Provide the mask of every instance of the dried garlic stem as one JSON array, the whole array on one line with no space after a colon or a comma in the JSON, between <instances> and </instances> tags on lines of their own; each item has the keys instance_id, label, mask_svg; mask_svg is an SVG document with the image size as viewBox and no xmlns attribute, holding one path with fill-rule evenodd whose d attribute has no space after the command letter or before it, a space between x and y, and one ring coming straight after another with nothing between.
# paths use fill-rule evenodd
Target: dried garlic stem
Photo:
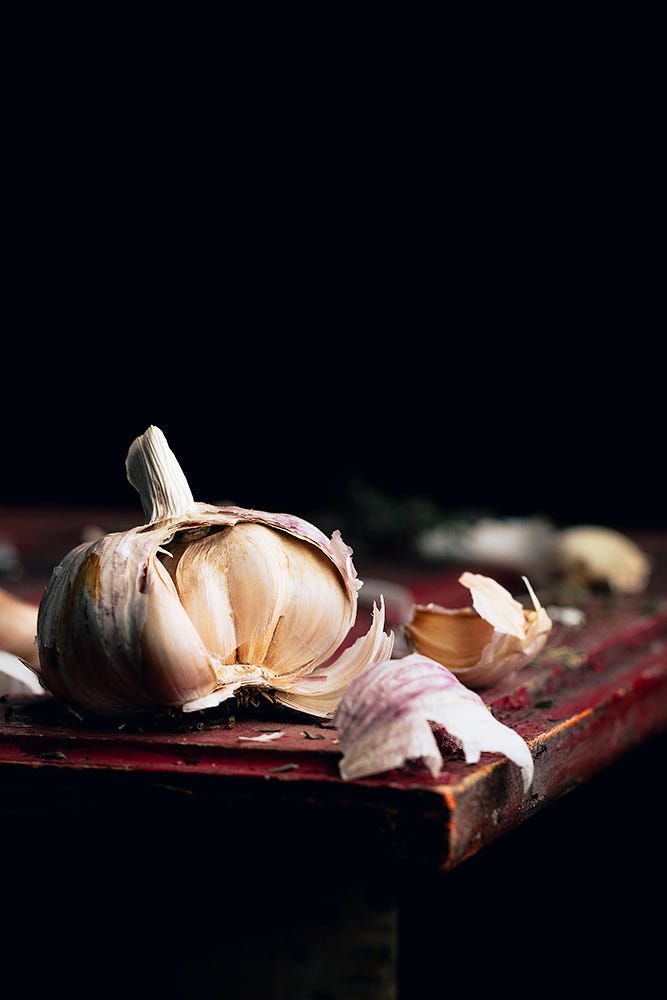
<instances>
[{"instance_id":1,"label":"dried garlic stem","mask_svg":"<svg viewBox=\"0 0 667 1000\"><path fill-rule=\"evenodd\" d=\"M169 446L163 432L157 426L150 426L145 433L136 439L130 447L126 462L127 478L139 493L146 519L149 524L170 518L180 517L192 512L196 507L193 495L179 463Z\"/></svg>"}]
</instances>

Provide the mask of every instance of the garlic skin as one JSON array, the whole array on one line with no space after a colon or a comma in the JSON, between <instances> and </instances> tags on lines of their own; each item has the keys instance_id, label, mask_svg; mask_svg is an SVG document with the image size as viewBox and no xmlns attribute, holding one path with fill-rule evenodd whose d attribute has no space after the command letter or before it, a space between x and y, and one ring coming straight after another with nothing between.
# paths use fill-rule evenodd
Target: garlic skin
<instances>
[{"instance_id":1,"label":"garlic skin","mask_svg":"<svg viewBox=\"0 0 667 1000\"><path fill-rule=\"evenodd\" d=\"M486 687L524 666L539 653L546 643L552 623L527 580L523 577L535 610L525 610L506 589L491 578L467 572L458 581L471 591L473 608L449 609L436 605L415 605L410 623L405 626L405 631L415 651L445 666L464 684L473 689Z\"/></svg>"},{"instance_id":2,"label":"garlic skin","mask_svg":"<svg viewBox=\"0 0 667 1000\"><path fill-rule=\"evenodd\" d=\"M577 526L560 532L555 549L555 560L561 570L572 580L586 586L592 584L604 584L621 593L639 593L645 589L650 573L650 565L648 559L637 545L624 535L611 529L595 526Z\"/></svg>"},{"instance_id":3,"label":"garlic skin","mask_svg":"<svg viewBox=\"0 0 667 1000\"><path fill-rule=\"evenodd\" d=\"M38 653L35 639L37 632L37 607L21 600L0 589L0 650L10 653L20 658L34 668L38 663Z\"/></svg>"},{"instance_id":4,"label":"garlic skin","mask_svg":"<svg viewBox=\"0 0 667 1000\"><path fill-rule=\"evenodd\" d=\"M20 658L0 650L0 697L22 695L45 695L34 670L30 669Z\"/></svg>"},{"instance_id":5,"label":"garlic skin","mask_svg":"<svg viewBox=\"0 0 667 1000\"><path fill-rule=\"evenodd\" d=\"M500 752L520 768L524 794L533 781L534 767L530 748L519 734L496 720L479 695L470 690L438 662L417 653L400 659L372 664L353 681L341 702L335 719L343 755L339 768L343 780L358 779L400 767L408 760L421 759L435 779L443 767L443 758L432 731L431 723L443 725L452 740L464 751L466 763L478 763L482 752Z\"/></svg>"},{"instance_id":6,"label":"garlic skin","mask_svg":"<svg viewBox=\"0 0 667 1000\"><path fill-rule=\"evenodd\" d=\"M120 715L169 705L193 711L219 704L247 685L268 689L277 701L313 715L332 715L349 680L377 655L390 655L394 636L384 634L384 607L375 608L370 632L322 670L344 640L356 618L358 581L350 551L336 531L331 539L299 517L227 506L219 507L195 502L182 471L159 428L150 427L130 448L126 465L129 481L139 490L148 524L76 547L55 570L39 609L38 636L42 683L59 698L101 715Z\"/></svg>"}]
</instances>

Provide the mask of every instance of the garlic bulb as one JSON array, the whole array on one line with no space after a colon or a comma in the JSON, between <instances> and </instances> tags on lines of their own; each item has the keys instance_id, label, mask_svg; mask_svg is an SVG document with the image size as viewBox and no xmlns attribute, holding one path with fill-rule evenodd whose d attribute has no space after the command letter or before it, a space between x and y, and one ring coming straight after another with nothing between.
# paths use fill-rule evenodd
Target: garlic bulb
<instances>
[{"instance_id":1,"label":"garlic bulb","mask_svg":"<svg viewBox=\"0 0 667 1000\"><path fill-rule=\"evenodd\" d=\"M415 650L445 666L467 686L472 688L485 687L525 665L543 648L552 625L550 618L540 604L527 579L523 577L535 610L524 610L508 591L491 578L467 572L458 581L472 592L473 608L449 609L432 604L414 606L412 620L404 628Z\"/></svg>"},{"instance_id":2,"label":"garlic bulb","mask_svg":"<svg viewBox=\"0 0 667 1000\"><path fill-rule=\"evenodd\" d=\"M358 581L350 551L336 531L331 539L300 517L232 507L218 507L195 502L182 470L158 427L150 427L130 448L126 465L128 477L140 494L148 524L76 547L55 570L40 607L38 633L42 683L59 698L93 712L110 715L170 705L192 711L217 705L246 685L270 690L276 701L314 715L332 715L349 681L367 664L391 655L393 635L384 635L384 606L374 607L370 632L325 667L347 635L356 618Z\"/></svg>"},{"instance_id":3,"label":"garlic bulb","mask_svg":"<svg viewBox=\"0 0 667 1000\"><path fill-rule=\"evenodd\" d=\"M0 589L0 650L5 651L21 658L32 666L36 666L38 662L38 654L35 639L37 631L37 607L29 604L15 597Z\"/></svg>"},{"instance_id":4,"label":"garlic bulb","mask_svg":"<svg viewBox=\"0 0 667 1000\"><path fill-rule=\"evenodd\" d=\"M646 586L650 570L649 560L635 543L620 533L608 528L593 526L577 526L561 532L557 539L555 555L559 567L573 580L583 585L603 583L620 592L631 593L641 592Z\"/></svg>"}]
</instances>

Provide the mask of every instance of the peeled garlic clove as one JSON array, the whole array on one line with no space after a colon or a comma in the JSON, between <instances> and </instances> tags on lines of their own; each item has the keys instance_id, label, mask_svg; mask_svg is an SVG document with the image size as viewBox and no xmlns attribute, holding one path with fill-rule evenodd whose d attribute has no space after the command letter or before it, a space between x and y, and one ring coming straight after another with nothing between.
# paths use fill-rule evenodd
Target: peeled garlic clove
<instances>
[{"instance_id":1,"label":"peeled garlic clove","mask_svg":"<svg viewBox=\"0 0 667 1000\"><path fill-rule=\"evenodd\" d=\"M463 749L467 763L477 763L482 752L498 752L504 754L521 768L524 793L531 785L534 769L531 753L526 743L518 734L495 719L479 696L459 682L453 674L434 661L417 653L399 660L385 661L369 666L351 682L336 713L335 720L344 757L339 764L341 776L348 780L384 772L401 766L408 760L421 759L436 778L444 763L431 728L430 722L441 724L456 743Z\"/></svg>"},{"instance_id":2,"label":"peeled garlic clove","mask_svg":"<svg viewBox=\"0 0 667 1000\"><path fill-rule=\"evenodd\" d=\"M36 666L38 662L38 653L36 643L38 609L0 589L0 651L5 651L19 657L32 666Z\"/></svg>"},{"instance_id":3,"label":"peeled garlic clove","mask_svg":"<svg viewBox=\"0 0 667 1000\"><path fill-rule=\"evenodd\" d=\"M606 584L613 589L625 593L638 593L645 589L650 572L650 565L648 559L637 545L624 535L611 529L594 526L578 526L561 532L558 537L555 552L556 562L569 578L585 586L592 584Z\"/></svg>"},{"instance_id":4,"label":"peeled garlic clove","mask_svg":"<svg viewBox=\"0 0 667 1000\"><path fill-rule=\"evenodd\" d=\"M152 427L131 445L126 465L129 480L139 489L148 524L121 533L111 534L73 550L55 570L39 609L38 634L42 678L46 687L63 700L101 714L119 714L167 705L193 711L221 703L242 687L253 686L298 697L294 684L328 661L343 642L355 620L359 582L348 548L336 531L330 540L314 526L296 516L196 503L178 463L159 428ZM342 653L337 669L328 668L329 682L319 673L312 688L322 698L308 710L323 715L333 712L349 678L390 647L391 638L383 635L383 611L371 628L372 641L353 656Z\"/></svg>"},{"instance_id":5,"label":"peeled garlic clove","mask_svg":"<svg viewBox=\"0 0 667 1000\"><path fill-rule=\"evenodd\" d=\"M544 646L552 624L546 612L541 606L527 579L523 577L535 610L525 610L506 589L490 577L465 572L458 581L471 591L473 608L448 609L435 605L414 605L412 621L404 627L409 640L416 651L435 660L450 670L469 687L486 687L528 663Z\"/></svg>"}]
</instances>

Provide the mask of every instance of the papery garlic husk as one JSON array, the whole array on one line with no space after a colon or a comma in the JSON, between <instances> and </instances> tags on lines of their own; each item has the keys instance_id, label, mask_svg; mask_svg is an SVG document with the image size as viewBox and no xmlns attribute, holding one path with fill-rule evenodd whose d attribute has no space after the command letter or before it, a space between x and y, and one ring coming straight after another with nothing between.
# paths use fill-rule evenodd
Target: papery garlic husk
<instances>
[{"instance_id":1,"label":"papery garlic husk","mask_svg":"<svg viewBox=\"0 0 667 1000\"><path fill-rule=\"evenodd\" d=\"M38 662L38 654L36 642L38 610L36 606L27 603L0 589L0 651L4 651L20 658L32 666L36 666Z\"/></svg>"},{"instance_id":2,"label":"papery garlic husk","mask_svg":"<svg viewBox=\"0 0 667 1000\"><path fill-rule=\"evenodd\" d=\"M479 688L490 686L501 678L523 667L538 654L545 644L553 624L524 576L534 610L527 610L504 588L489 576L465 572L458 581L471 591L473 608L449 609L433 604L414 606L412 619L405 629L409 641L417 652L438 662L451 671L468 687Z\"/></svg>"},{"instance_id":3,"label":"papery garlic husk","mask_svg":"<svg viewBox=\"0 0 667 1000\"><path fill-rule=\"evenodd\" d=\"M314 715L331 716L349 680L374 658L390 656L394 636L384 634L384 606L374 608L370 632L329 664L355 621L359 586L350 551L336 531L331 540L311 524L295 516L196 503L183 474L160 429L152 426L129 448L127 476L140 493L148 524L75 548L55 570L40 607L38 633L42 681L57 697L91 712L112 715L171 706L193 711L217 705L245 686L267 689L276 701Z\"/></svg>"},{"instance_id":4,"label":"papery garlic husk","mask_svg":"<svg viewBox=\"0 0 667 1000\"><path fill-rule=\"evenodd\" d=\"M442 724L450 737L463 751L467 763L477 763L482 752L501 752L521 768L524 793L532 783L534 767L529 747L519 734L495 719L479 695L469 689L439 663L419 654L412 654L402 659L371 664L350 685L341 702L335 718L343 757L338 766L344 780L360 778L397 768L409 760L421 759L435 778L441 772L443 760L430 724Z\"/></svg>"},{"instance_id":5,"label":"papery garlic husk","mask_svg":"<svg viewBox=\"0 0 667 1000\"><path fill-rule=\"evenodd\" d=\"M7 652L0 651L0 697L22 695L46 695L33 669L31 669L18 657Z\"/></svg>"},{"instance_id":6,"label":"papery garlic husk","mask_svg":"<svg viewBox=\"0 0 667 1000\"><path fill-rule=\"evenodd\" d=\"M608 528L596 526L577 526L560 532L556 543L555 556L557 565L571 580L584 586L595 584L605 584L614 590L624 593L639 593L645 589L650 572L650 565L648 559L638 546L623 534Z\"/></svg>"}]
</instances>

